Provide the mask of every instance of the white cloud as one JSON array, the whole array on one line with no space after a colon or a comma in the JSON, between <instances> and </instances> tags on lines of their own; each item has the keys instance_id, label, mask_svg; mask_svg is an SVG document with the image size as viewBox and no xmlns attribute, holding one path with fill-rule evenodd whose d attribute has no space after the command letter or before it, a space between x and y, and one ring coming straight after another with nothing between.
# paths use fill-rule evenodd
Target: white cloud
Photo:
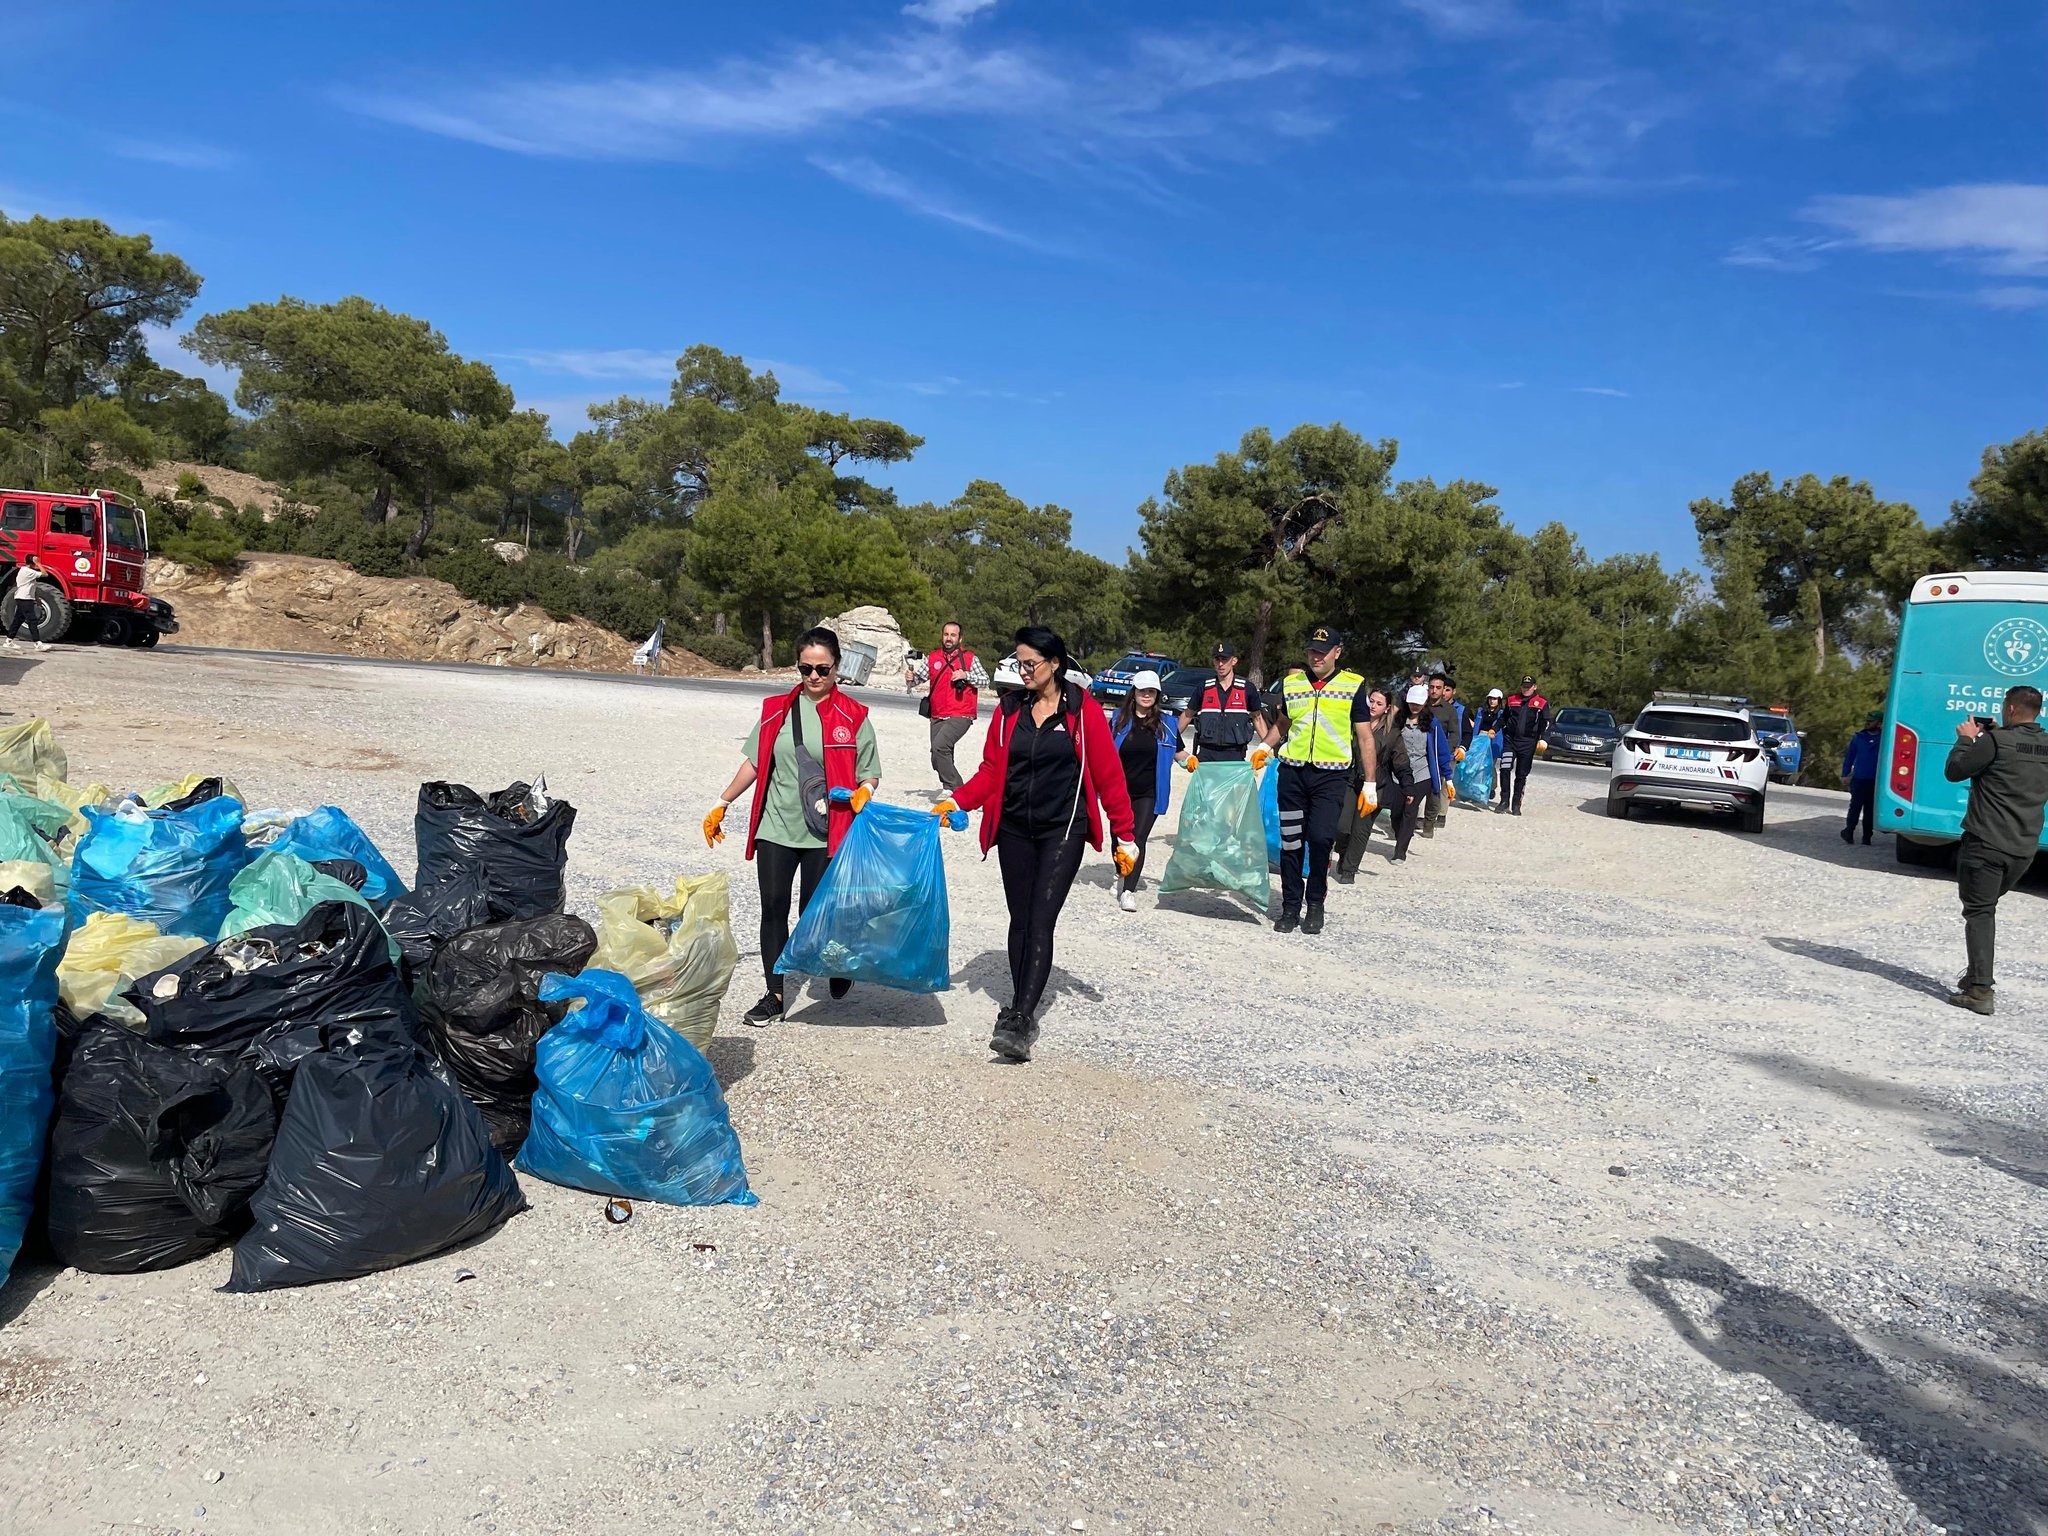
<instances>
[{"instance_id":1,"label":"white cloud","mask_svg":"<svg viewBox=\"0 0 2048 1536\"><path fill-rule=\"evenodd\" d=\"M1609 167L1635 150L1654 129L1683 115L1687 107L1681 95L1648 75L1635 72L1612 72L1588 76L1577 75L1555 78L1514 98L1513 108L1528 129L1532 151L1541 159L1567 165L1589 178L1602 176Z\"/></svg>"},{"instance_id":2,"label":"white cloud","mask_svg":"<svg viewBox=\"0 0 2048 1536\"><path fill-rule=\"evenodd\" d=\"M899 205L919 215L1042 252L1053 253L1053 247L951 203L924 190L896 172L864 158L842 162L814 157L810 163L851 188Z\"/></svg>"},{"instance_id":3,"label":"white cloud","mask_svg":"<svg viewBox=\"0 0 2048 1536\"><path fill-rule=\"evenodd\" d=\"M1838 195L1816 198L1802 211L1805 219L1838 231L1841 244L1882 252L1927 253L1972 258L1996 273L2020 276L2048 274L2048 185L2012 183L1960 184L1893 196Z\"/></svg>"},{"instance_id":4,"label":"white cloud","mask_svg":"<svg viewBox=\"0 0 2048 1536\"><path fill-rule=\"evenodd\" d=\"M236 152L214 145L193 141L116 138L109 141L108 148L115 154L123 158L185 170L213 170L226 169L238 164L241 158Z\"/></svg>"},{"instance_id":5,"label":"white cloud","mask_svg":"<svg viewBox=\"0 0 2048 1536\"><path fill-rule=\"evenodd\" d=\"M998 0L915 0L901 9L903 14L944 28L962 25L976 16L993 8Z\"/></svg>"},{"instance_id":6,"label":"white cloud","mask_svg":"<svg viewBox=\"0 0 2048 1536\"><path fill-rule=\"evenodd\" d=\"M665 379L673 374L682 349L624 349L545 349L502 352L489 354L495 358L519 362L539 372L595 380L642 380Z\"/></svg>"},{"instance_id":7,"label":"white cloud","mask_svg":"<svg viewBox=\"0 0 2048 1536\"><path fill-rule=\"evenodd\" d=\"M847 393L847 386L806 365L762 358L750 360L749 365L755 372L770 372L774 374L781 392L785 397L842 394Z\"/></svg>"},{"instance_id":8,"label":"white cloud","mask_svg":"<svg viewBox=\"0 0 2048 1536\"><path fill-rule=\"evenodd\" d=\"M1604 397L1624 399L1633 398L1628 392L1615 388L1599 386L1581 386L1572 388L1570 392Z\"/></svg>"},{"instance_id":9,"label":"white cloud","mask_svg":"<svg viewBox=\"0 0 2048 1536\"><path fill-rule=\"evenodd\" d=\"M1512 0L1398 0L1403 8L1419 15L1435 32L1454 37L1470 37L1488 35L1508 30L1519 23Z\"/></svg>"},{"instance_id":10,"label":"white cloud","mask_svg":"<svg viewBox=\"0 0 2048 1536\"><path fill-rule=\"evenodd\" d=\"M2048 287L2017 284L1981 287L1974 296L1977 302L1987 307L2003 310L2017 310L2048 309Z\"/></svg>"},{"instance_id":11,"label":"white cloud","mask_svg":"<svg viewBox=\"0 0 2048 1536\"><path fill-rule=\"evenodd\" d=\"M1740 242L1723 257L1724 264L1783 271L1812 271L1820 266L1823 253L1838 248L1841 242L1832 239L1810 236L1763 236Z\"/></svg>"}]
</instances>

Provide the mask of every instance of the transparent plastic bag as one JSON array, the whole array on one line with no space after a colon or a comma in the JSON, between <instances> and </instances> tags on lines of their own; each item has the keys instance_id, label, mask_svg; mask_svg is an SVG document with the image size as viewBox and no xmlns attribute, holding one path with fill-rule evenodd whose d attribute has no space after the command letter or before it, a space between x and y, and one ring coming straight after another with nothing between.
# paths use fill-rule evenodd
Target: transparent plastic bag
<instances>
[{"instance_id":1,"label":"transparent plastic bag","mask_svg":"<svg viewBox=\"0 0 2048 1536\"><path fill-rule=\"evenodd\" d=\"M1458 801L1467 805L1483 808L1493 799L1496 758L1493 737L1484 733L1476 733L1462 761L1456 764L1452 777Z\"/></svg>"},{"instance_id":2,"label":"transparent plastic bag","mask_svg":"<svg viewBox=\"0 0 2048 1536\"><path fill-rule=\"evenodd\" d=\"M0 727L0 771L8 774L25 787L45 775L61 781L68 776L68 760L46 720L37 718L12 726Z\"/></svg>"},{"instance_id":3,"label":"transparent plastic bag","mask_svg":"<svg viewBox=\"0 0 2048 1536\"><path fill-rule=\"evenodd\" d=\"M949 989L949 908L938 821L928 812L869 802L852 824L782 952L776 971L859 980L910 992L937 992Z\"/></svg>"},{"instance_id":4,"label":"transparent plastic bag","mask_svg":"<svg viewBox=\"0 0 2048 1536\"><path fill-rule=\"evenodd\" d=\"M624 975L633 984L644 1008L655 1018L675 1029L700 1050L707 1049L739 954L730 924L728 875L718 872L698 877L677 876L673 898L649 886L610 891L599 900L598 947L589 964Z\"/></svg>"},{"instance_id":5,"label":"transparent plastic bag","mask_svg":"<svg viewBox=\"0 0 2048 1536\"><path fill-rule=\"evenodd\" d=\"M1204 762L1191 778L1182 807L1175 846L1157 886L1161 894L1197 889L1217 889L1239 893L1264 909L1270 898L1270 881L1264 822L1256 776L1248 762Z\"/></svg>"}]
</instances>

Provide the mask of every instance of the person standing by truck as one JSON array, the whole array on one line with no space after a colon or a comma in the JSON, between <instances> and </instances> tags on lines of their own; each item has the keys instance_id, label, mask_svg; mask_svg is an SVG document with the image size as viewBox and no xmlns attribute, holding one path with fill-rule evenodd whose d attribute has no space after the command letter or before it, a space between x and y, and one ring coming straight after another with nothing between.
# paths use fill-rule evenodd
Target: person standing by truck
<instances>
[{"instance_id":1,"label":"person standing by truck","mask_svg":"<svg viewBox=\"0 0 2048 1536\"><path fill-rule=\"evenodd\" d=\"M1867 713L1863 727L1851 737L1843 757L1841 776L1848 785L1850 798L1847 821L1840 835L1845 843L1852 843L1859 818L1862 823L1862 843L1867 846L1872 842L1882 711L1872 710Z\"/></svg>"},{"instance_id":2,"label":"person standing by truck","mask_svg":"<svg viewBox=\"0 0 2048 1536\"><path fill-rule=\"evenodd\" d=\"M13 609L7 625L5 640L6 649L18 649L16 638L25 624L31 641L38 651L47 651L51 648L41 635L41 607L34 589L46 573L36 555L24 554L12 576Z\"/></svg>"},{"instance_id":3,"label":"person standing by truck","mask_svg":"<svg viewBox=\"0 0 2048 1536\"><path fill-rule=\"evenodd\" d=\"M1947 1002L1985 1016L1994 1013L1995 914L1998 901L2024 877L2037 854L2048 800L2048 735L2038 723L2043 693L2030 685L2010 687L2003 697L2002 724L1966 717L1944 767L1947 780L1970 785L1957 860L1957 881L1964 917L1967 969Z\"/></svg>"},{"instance_id":4,"label":"person standing by truck","mask_svg":"<svg viewBox=\"0 0 2048 1536\"><path fill-rule=\"evenodd\" d=\"M959 789L964 779L957 767L954 750L978 719L978 691L990 687L990 681L978 657L962 646L962 626L951 620L942 626L940 647L924 656L921 665L927 692L918 709L929 721L930 759L943 795L950 796Z\"/></svg>"}]
</instances>

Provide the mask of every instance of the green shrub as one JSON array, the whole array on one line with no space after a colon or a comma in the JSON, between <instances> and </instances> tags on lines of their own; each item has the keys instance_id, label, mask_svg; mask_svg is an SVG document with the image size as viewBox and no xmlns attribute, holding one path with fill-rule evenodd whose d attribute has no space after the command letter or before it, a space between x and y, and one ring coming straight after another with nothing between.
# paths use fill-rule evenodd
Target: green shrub
<instances>
[{"instance_id":1,"label":"green shrub","mask_svg":"<svg viewBox=\"0 0 2048 1536\"><path fill-rule=\"evenodd\" d=\"M194 518L187 527L171 532L163 543L160 553L182 565L225 573L233 572L245 548L243 537L237 529L215 517L202 516Z\"/></svg>"},{"instance_id":2,"label":"green shrub","mask_svg":"<svg viewBox=\"0 0 2048 1536\"><path fill-rule=\"evenodd\" d=\"M680 636L673 642L697 654L712 664L737 670L749 665L757 665L759 658L758 647L732 635L703 633Z\"/></svg>"},{"instance_id":3,"label":"green shrub","mask_svg":"<svg viewBox=\"0 0 2048 1536\"><path fill-rule=\"evenodd\" d=\"M427 576L447 582L466 598L493 608L508 608L525 599L526 587L516 566L507 565L482 544L470 544L449 549L429 556L421 567Z\"/></svg>"},{"instance_id":4,"label":"green shrub","mask_svg":"<svg viewBox=\"0 0 2048 1536\"><path fill-rule=\"evenodd\" d=\"M188 470L179 472L173 494L176 499L184 501L197 501L209 496L209 490L202 478L193 471Z\"/></svg>"}]
</instances>

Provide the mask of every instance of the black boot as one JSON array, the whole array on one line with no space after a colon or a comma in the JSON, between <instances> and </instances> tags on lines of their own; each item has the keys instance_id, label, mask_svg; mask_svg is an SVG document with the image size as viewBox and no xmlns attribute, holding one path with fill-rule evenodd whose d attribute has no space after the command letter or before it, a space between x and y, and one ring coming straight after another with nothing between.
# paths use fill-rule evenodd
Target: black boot
<instances>
[{"instance_id":1,"label":"black boot","mask_svg":"<svg viewBox=\"0 0 2048 1536\"><path fill-rule=\"evenodd\" d=\"M1306 935L1318 935L1324 930L1324 908L1322 904L1312 903L1307 905L1300 929Z\"/></svg>"},{"instance_id":2,"label":"black boot","mask_svg":"<svg viewBox=\"0 0 2048 1536\"><path fill-rule=\"evenodd\" d=\"M1273 925L1276 932L1286 933L1295 931L1300 925L1300 918L1299 913L1291 909L1284 909Z\"/></svg>"}]
</instances>

